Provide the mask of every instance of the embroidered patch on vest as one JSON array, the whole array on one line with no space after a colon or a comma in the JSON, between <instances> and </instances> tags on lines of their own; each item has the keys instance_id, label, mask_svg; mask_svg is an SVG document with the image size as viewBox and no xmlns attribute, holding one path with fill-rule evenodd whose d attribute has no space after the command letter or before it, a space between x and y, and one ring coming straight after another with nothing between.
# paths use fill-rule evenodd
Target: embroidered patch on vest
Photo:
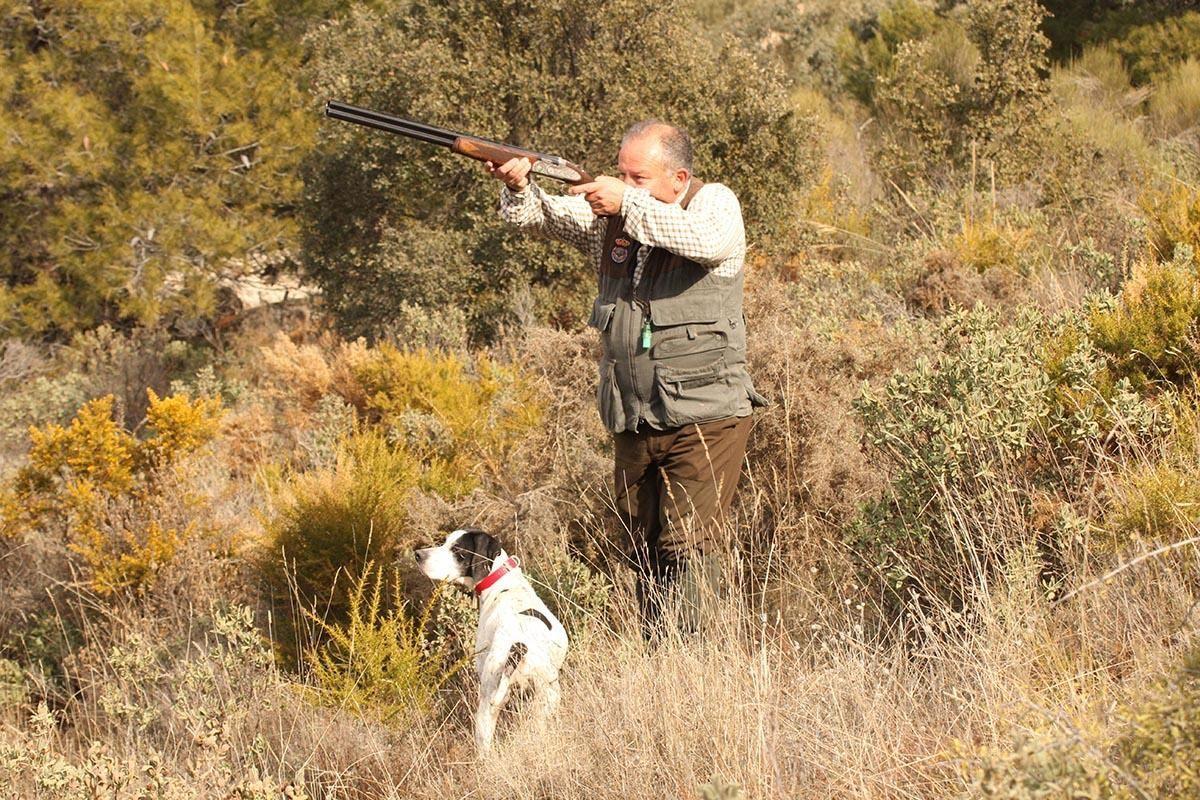
<instances>
[{"instance_id":1,"label":"embroidered patch on vest","mask_svg":"<svg viewBox=\"0 0 1200 800\"><path fill-rule=\"evenodd\" d=\"M620 264L625 262L628 257L629 253L628 247L618 245L613 247L610 254L611 260L615 263Z\"/></svg>"},{"instance_id":2,"label":"embroidered patch on vest","mask_svg":"<svg viewBox=\"0 0 1200 800\"><path fill-rule=\"evenodd\" d=\"M615 239L615 245L622 247L629 247L631 243L631 240L624 238L619 237Z\"/></svg>"}]
</instances>

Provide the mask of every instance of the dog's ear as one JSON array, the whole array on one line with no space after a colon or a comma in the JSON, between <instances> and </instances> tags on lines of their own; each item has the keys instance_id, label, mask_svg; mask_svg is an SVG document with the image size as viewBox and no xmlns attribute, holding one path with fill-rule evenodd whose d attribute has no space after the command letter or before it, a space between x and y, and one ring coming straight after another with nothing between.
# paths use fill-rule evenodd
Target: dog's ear
<instances>
[{"instance_id":1,"label":"dog's ear","mask_svg":"<svg viewBox=\"0 0 1200 800\"><path fill-rule=\"evenodd\" d=\"M468 557L463 559L466 573L477 583L482 580L491 572L493 563L500 554L502 549L499 540L494 536L482 530L471 530L463 535L454 545L454 550L459 550Z\"/></svg>"}]
</instances>

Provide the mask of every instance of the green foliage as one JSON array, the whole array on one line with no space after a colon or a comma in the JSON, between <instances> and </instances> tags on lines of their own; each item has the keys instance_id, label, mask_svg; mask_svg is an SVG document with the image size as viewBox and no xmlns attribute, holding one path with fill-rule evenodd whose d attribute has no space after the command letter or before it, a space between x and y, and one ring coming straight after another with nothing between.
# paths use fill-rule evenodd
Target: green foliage
<instances>
[{"instance_id":1,"label":"green foliage","mask_svg":"<svg viewBox=\"0 0 1200 800\"><path fill-rule=\"evenodd\" d=\"M741 800L744 796L739 784L728 782L719 777L714 777L710 782L702 785L698 789L701 800Z\"/></svg>"},{"instance_id":2,"label":"green foliage","mask_svg":"<svg viewBox=\"0 0 1200 800\"><path fill-rule=\"evenodd\" d=\"M176 462L210 442L218 431L221 414L221 400L210 398L159 397L150 389L146 422L151 435L139 440L113 420L113 398L108 395L85 404L67 427L51 424L31 430L30 460L0 497L0 534L19 539L34 529L49 530L82 558L81 567L92 588L103 594L143 586L160 566L170 561L183 542L197 535L197 527L191 523L180 529L161 523L155 511L163 499L160 477Z\"/></svg>"},{"instance_id":3,"label":"green foliage","mask_svg":"<svg viewBox=\"0 0 1200 800\"><path fill-rule=\"evenodd\" d=\"M1200 519L1200 480L1194 468L1183 468L1167 463L1156 463L1126 470L1121 474L1115 503L1107 527L1111 547L1120 548L1131 542L1169 543L1193 536Z\"/></svg>"},{"instance_id":4,"label":"green foliage","mask_svg":"<svg viewBox=\"0 0 1200 800\"><path fill-rule=\"evenodd\" d=\"M1181 666L1142 701L1125 714L1129 732L1117 743L1120 762L1128 767L1134 780L1143 791L1143 795L1170 800L1196 797L1200 792L1200 649L1193 647Z\"/></svg>"},{"instance_id":5,"label":"green foliage","mask_svg":"<svg viewBox=\"0 0 1200 800\"><path fill-rule=\"evenodd\" d=\"M425 466L422 487L453 498L475 488L474 472L482 465L498 476L514 445L541 420L541 408L527 378L518 372L494 363L482 354L472 359L453 352L403 351L385 342L355 365L354 372L365 399L364 408L367 418L382 425L391 440L415 456Z\"/></svg>"},{"instance_id":6,"label":"green foliage","mask_svg":"<svg viewBox=\"0 0 1200 800\"><path fill-rule=\"evenodd\" d=\"M42 4L6 0L0 4L0 96L7 111L5 133L0 139L0 182L5 186L0 212L0 330L18 334L75 331L106 321L154 322L166 318L192 318L212 311L216 278L249 269L254 259L296 247L296 229L289 210L299 196L298 160L312 141L313 117L304 107L289 64L276 61L270 50L246 51L236 44L243 37L236 6L182 1L125 0L99 4Z\"/></svg>"},{"instance_id":7,"label":"green foliage","mask_svg":"<svg viewBox=\"0 0 1200 800\"><path fill-rule=\"evenodd\" d=\"M431 649L427 642L432 610L440 597L436 591L416 618L409 618L396 579L385 580L383 567L368 563L362 575L355 579L349 598L346 622L332 623L308 611L310 619L320 627L323 641L309 656L318 699L335 707L347 707L359 714L371 714L385 721L404 722L409 715L426 714L439 688L469 661L469 653L450 665L445 646ZM393 595L384 603L384 584L392 587Z\"/></svg>"},{"instance_id":8,"label":"green foliage","mask_svg":"<svg viewBox=\"0 0 1200 800\"><path fill-rule=\"evenodd\" d=\"M299 623L303 615L314 614L331 625L347 621L353 593L352 581L366 573L368 564L390 562L408 541L406 506L410 493L418 483L422 468L408 451L390 446L382 432L368 428L343 439L334 465L297 476L282 498L277 518L270 523L266 550L261 567L275 613L277 638L288 657L294 657L304 648ZM392 589L387 587L383 598L390 600Z\"/></svg>"},{"instance_id":9,"label":"green foliage","mask_svg":"<svg viewBox=\"0 0 1200 800\"><path fill-rule=\"evenodd\" d=\"M932 592L954 596L971 584L974 565L994 563L1002 555L1007 543L986 538L987 521L1011 507L1005 497L1012 467L1026 455L1050 410L1051 383L1038 358L1045 322L1030 312L1005 327L995 313L980 309L948 315L938 335L943 344L935 362L921 360L913 370L896 374L880 391L866 387L855 405L863 420L868 446L891 469L891 486L886 496L868 507L853 534L858 554L886 572L896 588L915 577Z\"/></svg>"},{"instance_id":10,"label":"green foliage","mask_svg":"<svg viewBox=\"0 0 1200 800\"><path fill-rule=\"evenodd\" d=\"M882 127L881 164L901 185L929 179L977 159L993 165L998 182L1010 183L1025 179L1037 165L1046 132L1048 100L1048 42L1039 28L1045 11L1033 0L970 0L961 18L946 18L925 38L904 40L896 46L889 71L879 76L874 97Z\"/></svg>"},{"instance_id":11,"label":"green foliage","mask_svg":"<svg viewBox=\"0 0 1200 800\"><path fill-rule=\"evenodd\" d=\"M931 7L916 0L898 0L880 13L877 18L860 22L845 31L838 44L839 64L845 87L852 95L868 105L874 102L877 80L892 73L893 60L902 44L927 38L944 24Z\"/></svg>"},{"instance_id":12,"label":"green foliage","mask_svg":"<svg viewBox=\"0 0 1200 800\"><path fill-rule=\"evenodd\" d=\"M612 584L605 575L588 568L585 563L562 552L556 552L554 556L543 563L522 565L525 571L547 605L575 640L579 640L587 630L605 618L611 598Z\"/></svg>"},{"instance_id":13,"label":"green foliage","mask_svg":"<svg viewBox=\"0 0 1200 800\"><path fill-rule=\"evenodd\" d=\"M1188 248L1181 248L1178 257L1172 261L1143 263L1123 288L1115 306L1094 311L1090 318L1091 335L1097 347L1107 355L1114 375L1129 380L1136 390L1145 392L1158 383L1182 384L1190 381L1200 363L1200 338L1197 327L1200 322L1200 279Z\"/></svg>"},{"instance_id":14,"label":"green foliage","mask_svg":"<svg viewBox=\"0 0 1200 800\"><path fill-rule=\"evenodd\" d=\"M623 129L638 119L655 115L688 127L695 141L699 177L728 183L739 195L752 237L784 227L794 198L815 171L815 128L790 110L783 81L734 40L719 47L694 31L686 4L626 0L605 4L566 0L528 6L468 0L441 0L431 3L402 2L381 13L361 9L315 34L314 91L320 97L337 97L431 123L560 154L587 165L593 173L611 173ZM322 127L322 151L309 165L306 211L306 263L345 332L375 333L389 325L400 302L430 309L466 306L474 335L489 334L510 317L514 294L529 286L540 319L566 324L580 323L591 290L593 266L559 246L546 244L505 227L495 212L497 184L477 166L435 148L332 122Z\"/></svg>"},{"instance_id":15,"label":"green foliage","mask_svg":"<svg viewBox=\"0 0 1200 800\"><path fill-rule=\"evenodd\" d=\"M1106 41L1121 54L1127 65L1135 85L1144 85L1162 78L1167 75L1175 64L1200 52L1200 11L1192 10L1172 15L1148 14L1136 8L1113 12L1089 30L1089 38L1093 41Z\"/></svg>"},{"instance_id":16,"label":"green foliage","mask_svg":"<svg viewBox=\"0 0 1200 800\"><path fill-rule=\"evenodd\" d=\"M7 709L25 704L29 694L29 688L24 671L17 662L5 658L0 658L0 709Z\"/></svg>"},{"instance_id":17,"label":"green foliage","mask_svg":"<svg viewBox=\"0 0 1200 800\"><path fill-rule=\"evenodd\" d=\"M1141 195L1139 204L1147 220L1147 230L1150 247L1154 255L1163 260L1180 256L1186 261L1188 257L1179 255L1181 247L1189 256L1194 266L1200 269L1200 188L1190 186L1182 180L1173 180L1166 188L1150 188Z\"/></svg>"},{"instance_id":18,"label":"green foliage","mask_svg":"<svg viewBox=\"0 0 1200 800\"><path fill-rule=\"evenodd\" d=\"M1084 750L1077 741L1056 741L1046 736L1027 736L1017 740L1009 752L984 752L981 762L970 777L971 787L965 796L973 800L1109 800L1116 797L1117 783L1111 767Z\"/></svg>"},{"instance_id":19,"label":"green foliage","mask_svg":"<svg viewBox=\"0 0 1200 800\"><path fill-rule=\"evenodd\" d=\"M855 407L864 423L866 444L890 472L890 484L883 496L868 504L848 531L858 557L889 577L890 590L904 589L915 581L928 593L958 600L1007 557L1007 553L1025 544L1018 539L1031 513L1023 497L1040 485L1054 492L1072 468L1091 463L1089 454L1118 433L1121 441L1142 439L1160 430L1160 420L1126 380L1113 380L1102 352L1090 341L1086 324L1073 317L1049 320L1027 309L1006 325L1000 313L981 309L949 315L939 328L937 357L893 376L881 389L865 388Z\"/></svg>"},{"instance_id":20,"label":"green foliage","mask_svg":"<svg viewBox=\"0 0 1200 800\"><path fill-rule=\"evenodd\" d=\"M1175 65L1172 69L1156 87L1150 99L1149 110L1160 134L1166 136L1173 136L1196 133L1197 122L1200 118L1200 58L1191 57Z\"/></svg>"}]
</instances>

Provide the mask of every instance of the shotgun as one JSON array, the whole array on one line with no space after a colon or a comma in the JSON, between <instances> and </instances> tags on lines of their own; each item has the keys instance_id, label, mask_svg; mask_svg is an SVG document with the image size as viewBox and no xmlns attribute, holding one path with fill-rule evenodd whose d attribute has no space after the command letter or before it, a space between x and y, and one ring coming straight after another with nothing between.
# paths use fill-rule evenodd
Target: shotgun
<instances>
[{"instance_id":1,"label":"shotgun","mask_svg":"<svg viewBox=\"0 0 1200 800\"><path fill-rule=\"evenodd\" d=\"M575 185L591 182L593 178L579 166L560 157L536 152L500 142L444 129L379 112L353 106L330 99L325 106L325 114L331 118L395 133L429 143L447 147L454 152L484 162L489 161L498 166L515 157L529 158L532 163L531 173Z\"/></svg>"}]
</instances>

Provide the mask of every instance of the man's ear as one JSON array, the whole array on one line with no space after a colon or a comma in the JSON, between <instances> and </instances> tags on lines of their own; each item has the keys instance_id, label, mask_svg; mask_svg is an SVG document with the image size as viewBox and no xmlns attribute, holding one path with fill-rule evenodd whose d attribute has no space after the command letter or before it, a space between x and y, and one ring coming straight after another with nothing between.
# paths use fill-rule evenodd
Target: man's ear
<instances>
[{"instance_id":1,"label":"man's ear","mask_svg":"<svg viewBox=\"0 0 1200 800\"><path fill-rule=\"evenodd\" d=\"M691 177L691 175L689 171L685 169L677 169L674 174L675 184L675 189L677 193L681 193L687 185Z\"/></svg>"}]
</instances>

